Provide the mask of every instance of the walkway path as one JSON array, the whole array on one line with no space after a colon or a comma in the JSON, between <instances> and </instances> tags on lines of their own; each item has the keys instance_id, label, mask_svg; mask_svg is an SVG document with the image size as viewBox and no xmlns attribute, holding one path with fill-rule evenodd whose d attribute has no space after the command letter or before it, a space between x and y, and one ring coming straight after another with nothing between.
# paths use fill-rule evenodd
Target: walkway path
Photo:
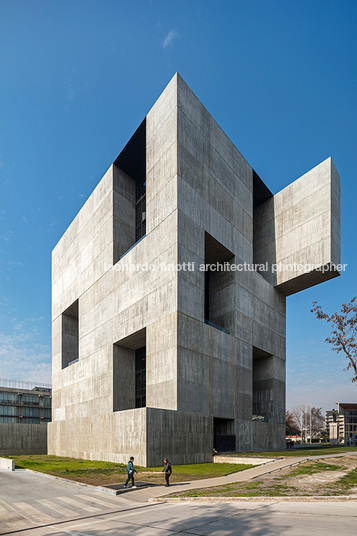
<instances>
[{"instance_id":1,"label":"walkway path","mask_svg":"<svg viewBox=\"0 0 357 536\"><path fill-rule=\"evenodd\" d=\"M287 468L287 467L296 465L308 460L314 460L326 458L332 458L344 456L357 455L357 453L347 453L345 454L336 454L305 457L291 457L282 459L280 458L274 461L222 477L218 477L209 479L196 480L189 482L174 483L169 488L163 487L155 487L147 488L130 492L130 499L140 502L146 501L155 498L160 497L164 498L168 495L174 493L193 489L211 487L225 485L230 483L243 482L248 481L267 474Z\"/></svg>"}]
</instances>

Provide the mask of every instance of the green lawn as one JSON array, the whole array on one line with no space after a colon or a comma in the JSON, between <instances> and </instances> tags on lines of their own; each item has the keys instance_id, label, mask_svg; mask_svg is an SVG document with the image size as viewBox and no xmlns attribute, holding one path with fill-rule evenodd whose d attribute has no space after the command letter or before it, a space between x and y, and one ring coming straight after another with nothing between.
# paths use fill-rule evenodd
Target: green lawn
<instances>
[{"instance_id":1,"label":"green lawn","mask_svg":"<svg viewBox=\"0 0 357 536\"><path fill-rule=\"evenodd\" d=\"M298 447L292 449L288 449L280 451L238 452L229 455L229 456L240 457L266 457L270 458L279 457L295 457L316 456L320 456L326 454L338 454L350 452L357 452L357 447L337 447L333 445L325 445L321 444L314 447L311 447L310 445Z\"/></svg>"},{"instance_id":2,"label":"green lawn","mask_svg":"<svg viewBox=\"0 0 357 536\"><path fill-rule=\"evenodd\" d=\"M126 464L120 464L105 462L41 455L43 456L32 455L34 456L15 456L11 458L15 460L15 468L24 468L78 481L95 485L106 485L119 483L126 479ZM222 476L244 470L254 466L245 464L228 464L206 463L204 464L174 465L171 480L173 482L179 482L210 478ZM162 466L158 467L149 467L145 468L135 465L136 470L139 472L136 476L137 479L156 483L162 483L164 479L164 474L154 474L162 470Z\"/></svg>"}]
</instances>

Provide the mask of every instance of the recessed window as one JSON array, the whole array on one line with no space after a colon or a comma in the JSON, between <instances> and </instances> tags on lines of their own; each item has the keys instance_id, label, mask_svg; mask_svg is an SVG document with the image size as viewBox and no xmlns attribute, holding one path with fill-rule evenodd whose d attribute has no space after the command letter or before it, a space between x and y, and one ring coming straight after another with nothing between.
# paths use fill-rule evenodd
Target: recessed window
<instances>
[{"instance_id":1,"label":"recessed window","mask_svg":"<svg viewBox=\"0 0 357 536\"><path fill-rule=\"evenodd\" d=\"M146 120L144 120L114 162L114 218L113 222L114 228L114 246L113 257L114 265L124 255L140 240L146 235Z\"/></svg>"},{"instance_id":2,"label":"recessed window","mask_svg":"<svg viewBox=\"0 0 357 536\"><path fill-rule=\"evenodd\" d=\"M270 422L273 414L273 388L271 382L271 371L272 355L257 348L253 347L253 411L252 420L256 421L265 422Z\"/></svg>"},{"instance_id":3,"label":"recessed window","mask_svg":"<svg viewBox=\"0 0 357 536\"><path fill-rule=\"evenodd\" d=\"M140 348L135 351L135 407L137 408L146 406L146 346Z\"/></svg>"},{"instance_id":4,"label":"recessed window","mask_svg":"<svg viewBox=\"0 0 357 536\"><path fill-rule=\"evenodd\" d=\"M206 323L230 334L234 321L234 272L229 270L229 266L234 260L233 254L226 248L211 236L205 232L205 265L206 269L204 273L205 277L204 319Z\"/></svg>"},{"instance_id":5,"label":"recessed window","mask_svg":"<svg viewBox=\"0 0 357 536\"><path fill-rule=\"evenodd\" d=\"M119 341L113 345L113 411L119 411L147 406L146 405L146 332L145 328Z\"/></svg>"},{"instance_id":6,"label":"recessed window","mask_svg":"<svg viewBox=\"0 0 357 536\"><path fill-rule=\"evenodd\" d=\"M78 316L78 300L68 308L62 315L62 369L78 361L79 357L79 339Z\"/></svg>"},{"instance_id":7,"label":"recessed window","mask_svg":"<svg viewBox=\"0 0 357 536\"><path fill-rule=\"evenodd\" d=\"M235 451L236 447L236 439L234 427L234 419L214 418L214 449L218 452L222 452Z\"/></svg>"}]
</instances>

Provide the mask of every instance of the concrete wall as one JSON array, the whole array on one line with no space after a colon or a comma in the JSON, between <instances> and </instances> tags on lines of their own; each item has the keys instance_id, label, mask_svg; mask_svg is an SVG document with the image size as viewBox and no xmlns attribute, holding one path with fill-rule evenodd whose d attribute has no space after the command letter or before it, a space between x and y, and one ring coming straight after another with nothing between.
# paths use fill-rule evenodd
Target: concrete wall
<instances>
[{"instance_id":1,"label":"concrete wall","mask_svg":"<svg viewBox=\"0 0 357 536\"><path fill-rule=\"evenodd\" d=\"M47 454L47 424L11 423L0 423L0 456L26 455Z\"/></svg>"},{"instance_id":2,"label":"concrete wall","mask_svg":"<svg viewBox=\"0 0 357 536\"><path fill-rule=\"evenodd\" d=\"M135 455L137 463L147 465L146 409L134 409L132 400L118 392L130 384L130 349L136 348L130 337L145 328L148 366L147 383L147 406L177 410L176 370L177 308L177 283L175 271L160 271L161 263L176 265L177 261L176 114L176 83L174 79L147 117L146 123L147 217L147 230L145 238L120 259L126 248L133 245L133 186L130 178L115 166L110 168L55 248L53 255L53 420L49 428L49 453L124 462L131 453ZM79 312L79 362L62 369L62 353L61 320L63 312L77 300ZM157 269L127 271L123 266L138 265L148 263ZM126 349L126 366L124 355Z\"/></svg>"},{"instance_id":3,"label":"concrete wall","mask_svg":"<svg viewBox=\"0 0 357 536\"><path fill-rule=\"evenodd\" d=\"M252 414L253 410L253 345L273 355L274 365L266 368L265 381L266 404L275 406L271 421L285 423L285 298L256 272L240 272L222 273L217 276L216 322L228 329L229 335L204 323L204 272L179 272L178 279L179 339L177 375L179 410L203 412L213 417L234 420L237 448L254 449ZM253 263L253 170L181 78L178 77L178 139L179 263L194 261L197 266L205 262L205 233L209 233L221 246L233 254L232 263ZM272 439L272 429L267 439L284 446L284 438ZM266 422L265 431L270 430L271 424Z\"/></svg>"}]
</instances>

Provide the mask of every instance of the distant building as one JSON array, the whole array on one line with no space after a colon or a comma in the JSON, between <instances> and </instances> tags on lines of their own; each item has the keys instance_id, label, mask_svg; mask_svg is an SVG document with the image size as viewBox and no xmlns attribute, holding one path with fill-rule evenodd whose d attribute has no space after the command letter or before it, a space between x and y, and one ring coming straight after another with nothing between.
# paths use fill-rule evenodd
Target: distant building
<instances>
[{"instance_id":1,"label":"distant building","mask_svg":"<svg viewBox=\"0 0 357 536\"><path fill-rule=\"evenodd\" d=\"M340 443L348 445L357 444L357 403L338 403L338 410L334 410L326 411L326 427L328 432L330 443L335 444L340 444Z\"/></svg>"},{"instance_id":2,"label":"distant building","mask_svg":"<svg viewBox=\"0 0 357 536\"><path fill-rule=\"evenodd\" d=\"M36 424L51 422L51 385L0 379L0 423L27 423Z\"/></svg>"},{"instance_id":3,"label":"distant building","mask_svg":"<svg viewBox=\"0 0 357 536\"><path fill-rule=\"evenodd\" d=\"M51 421L51 406L52 394L51 385L45 384L0 379L0 456L9 456L25 454L47 454L47 423Z\"/></svg>"},{"instance_id":4,"label":"distant building","mask_svg":"<svg viewBox=\"0 0 357 536\"><path fill-rule=\"evenodd\" d=\"M158 465L166 455L174 463L211 462L213 449L220 451L285 448L286 297L339 275L340 251L340 178L330 157L274 196L177 73L109 169L52 252L52 340L53 418L49 426L48 454L126 463L129 453L139 465Z\"/></svg>"}]
</instances>

